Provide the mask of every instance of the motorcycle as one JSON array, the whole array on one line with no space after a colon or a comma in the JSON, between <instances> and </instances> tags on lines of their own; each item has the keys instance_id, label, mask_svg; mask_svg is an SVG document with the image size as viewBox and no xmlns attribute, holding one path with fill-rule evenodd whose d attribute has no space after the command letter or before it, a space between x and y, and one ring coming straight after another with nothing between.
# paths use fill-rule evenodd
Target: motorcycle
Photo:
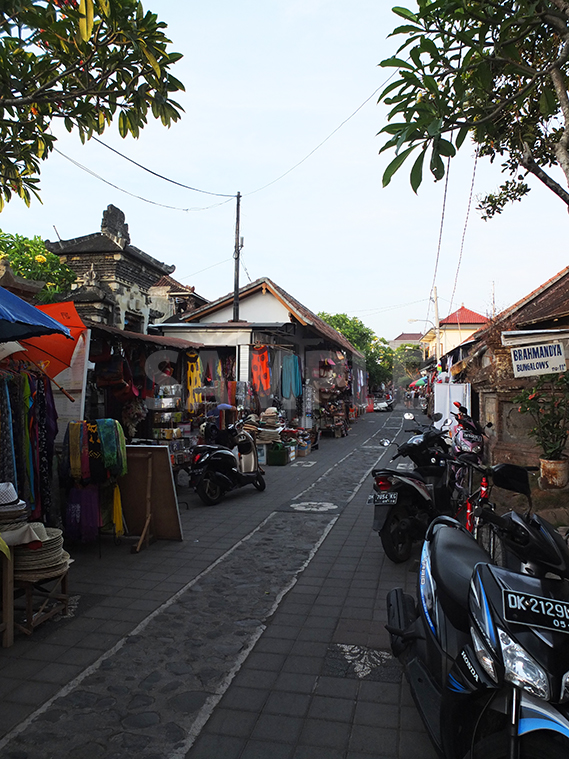
<instances>
[{"instance_id":1,"label":"motorcycle","mask_svg":"<svg viewBox=\"0 0 569 759\"><path fill-rule=\"evenodd\" d=\"M202 425L202 434L206 444L196 446L192 455L190 473L190 482L205 505L214 505L220 502L226 492L251 484L259 491L264 491L266 486L263 469L259 466L256 446L252 437L243 427L244 420L220 431L214 423L209 422Z\"/></svg>"},{"instance_id":2,"label":"motorcycle","mask_svg":"<svg viewBox=\"0 0 569 759\"><path fill-rule=\"evenodd\" d=\"M398 452L392 457L391 462L401 457L409 457L415 466L414 470L409 472L385 468L373 469L371 474L374 480L372 502L374 506L373 529L378 532L386 555L396 563L406 561L410 556L413 543L423 539L429 524L436 515L443 513L451 514L451 506L448 463L449 459L448 430L438 429L432 425L418 425L424 429L406 431L419 432L398 447ZM433 422L439 421L442 417L440 413L434 415ZM404 414L405 419L414 419L413 413ZM390 445L392 441L382 440L383 445Z\"/></svg>"},{"instance_id":3,"label":"motorcycle","mask_svg":"<svg viewBox=\"0 0 569 759\"><path fill-rule=\"evenodd\" d=\"M566 543L547 521L532 513L527 470L511 464L500 464L487 470L495 485L528 496L530 509L523 515L512 512L500 517L488 506L479 504L477 516L499 533L505 564L498 567L470 533L454 519L440 515L430 524L423 545L418 576L416 599L399 588L390 591L387 600L388 625L393 654L402 662L416 703L436 750L447 759L560 759L569 755L569 551Z\"/></svg>"},{"instance_id":4,"label":"motorcycle","mask_svg":"<svg viewBox=\"0 0 569 759\"><path fill-rule=\"evenodd\" d=\"M467 461L480 465L484 462L484 445L485 429L492 428L492 422L487 423L484 428L470 416L466 407L455 401L453 405L459 410L450 414L457 420L452 433L451 452L457 460L456 464L452 465L452 477L454 488L453 499L456 503L455 509L464 503L468 495L472 490L472 480L470 476L473 472L462 464Z\"/></svg>"}]
</instances>

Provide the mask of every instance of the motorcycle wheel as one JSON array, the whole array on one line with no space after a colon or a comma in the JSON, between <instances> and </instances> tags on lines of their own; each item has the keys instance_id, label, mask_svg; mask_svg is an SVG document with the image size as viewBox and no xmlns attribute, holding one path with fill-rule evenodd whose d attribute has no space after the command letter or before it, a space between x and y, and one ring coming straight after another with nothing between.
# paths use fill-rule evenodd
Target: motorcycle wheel
<instances>
[{"instance_id":1,"label":"motorcycle wheel","mask_svg":"<svg viewBox=\"0 0 569 759\"><path fill-rule=\"evenodd\" d=\"M388 558L395 563L401 563L407 560L410 556L413 542L408 527L402 526L402 522L409 517L406 507L397 504L388 514L384 525L379 533L384 551Z\"/></svg>"},{"instance_id":2,"label":"motorcycle wheel","mask_svg":"<svg viewBox=\"0 0 569 759\"><path fill-rule=\"evenodd\" d=\"M568 755L568 743L566 739L549 731L536 731L521 737L520 759L562 759ZM507 736L502 733L487 737L474 746L474 753L468 752L463 759L509 759L509 742Z\"/></svg>"},{"instance_id":3,"label":"motorcycle wheel","mask_svg":"<svg viewBox=\"0 0 569 759\"><path fill-rule=\"evenodd\" d=\"M259 491L261 492L265 490L266 486L265 480L264 480L263 476L259 473L253 483L254 487Z\"/></svg>"},{"instance_id":4,"label":"motorcycle wheel","mask_svg":"<svg viewBox=\"0 0 569 759\"><path fill-rule=\"evenodd\" d=\"M214 505L220 502L223 496L223 491L220 485L215 480L211 474L206 472L203 476L196 488L197 494L206 506Z\"/></svg>"}]
</instances>

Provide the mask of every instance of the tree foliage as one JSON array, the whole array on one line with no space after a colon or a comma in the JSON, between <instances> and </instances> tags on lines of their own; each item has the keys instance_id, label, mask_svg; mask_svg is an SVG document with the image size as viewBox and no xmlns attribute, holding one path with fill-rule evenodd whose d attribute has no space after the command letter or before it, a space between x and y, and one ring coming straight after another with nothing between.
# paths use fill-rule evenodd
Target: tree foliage
<instances>
[{"instance_id":1,"label":"tree foliage","mask_svg":"<svg viewBox=\"0 0 569 759\"><path fill-rule=\"evenodd\" d=\"M154 13L144 11L139 0L3 0L0 6L0 209L16 193L29 205L32 194L38 197L40 165L53 149L56 139L49 129L55 119L61 119L68 131L77 130L82 141L103 132L116 117L121 137L130 134L137 138L150 114L167 126L179 119L181 108L170 96L184 87L170 74L170 67L183 56L167 50L170 41L164 34L165 25Z\"/></svg>"},{"instance_id":2,"label":"tree foliage","mask_svg":"<svg viewBox=\"0 0 569 759\"><path fill-rule=\"evenodd\" d=\"M38 299L43 302L53 301L59 293L68 293L76 279L76 274L69 267L62 263L57 255L48 251L42 239L38 235L31 239L23 236L5 233L0 230L0 258L8 262L13 273L28 279L46 283L38 295Z\"/></svg>"},{"instance_id":3,"label":"tree foliage","mask_svg":"<svg viewBox=\"0 0 569 759\"><path fill-rule=\"evenodd\" d=\"M445 161L454 156L469 135L474 140L480 155L502 159L501 169L509 177L496 193L487 196L480 205L485 219L501 212L508 201L520 199L530 191L525 179L529 172L537 177L569 207L569 193L552 175L552 168L560 167L569 185L569 100L567 82L569 51L569 2L561 0L417 0L417 12L399 7L392 9L404 22L391 33L404 39L397 54L381 63L385 67L396 67L399 75L381 93L380 100L389 105L388 124L380 131L390 136L381 150L395 149L396 155L384 172L383 185L387 185L406 159L415 154L410 173L411 185L415 193L422 182L425 161L436 181L445 175Z\"/></svg>"}]
</instances>

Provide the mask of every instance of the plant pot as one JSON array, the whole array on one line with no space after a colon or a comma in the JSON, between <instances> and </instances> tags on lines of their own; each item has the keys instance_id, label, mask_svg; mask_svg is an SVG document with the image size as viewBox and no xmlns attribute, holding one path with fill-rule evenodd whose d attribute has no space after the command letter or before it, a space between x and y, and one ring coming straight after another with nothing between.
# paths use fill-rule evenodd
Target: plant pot
<instances>
[{"instance_id":1,"label":"plant pot","mask_svg":"<svg viewBox=\"0 0 569 759\"><path fill-rule=\"evenodd\" d=\"M569 481L569 458L565 458L558 460L540 459L540 474L539 487L542 489L558 489L566 487Z\"/></svg>"}]
</instances>

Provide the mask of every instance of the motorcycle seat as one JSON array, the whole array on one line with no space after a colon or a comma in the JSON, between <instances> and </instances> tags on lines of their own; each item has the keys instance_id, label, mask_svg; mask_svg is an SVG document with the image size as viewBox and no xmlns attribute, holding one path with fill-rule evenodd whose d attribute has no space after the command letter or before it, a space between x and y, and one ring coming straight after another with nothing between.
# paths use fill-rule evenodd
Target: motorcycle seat
<instances>
[{"instance_id":1,"label":"motorcycle seat","mask_svg":"<svg viewBox=\"0 0 569 759\"><path fill-rule=\"evenodd\" d=\"M436 583L440 602L445 613L454 627L467 632L469 628L468 611L468 597L471 579L475 566L479 563L492 563L491 558L468 533L442 524L435 528L432 540L431 560L432 564L432 573Z\"/></svg>"}]
</instances>

